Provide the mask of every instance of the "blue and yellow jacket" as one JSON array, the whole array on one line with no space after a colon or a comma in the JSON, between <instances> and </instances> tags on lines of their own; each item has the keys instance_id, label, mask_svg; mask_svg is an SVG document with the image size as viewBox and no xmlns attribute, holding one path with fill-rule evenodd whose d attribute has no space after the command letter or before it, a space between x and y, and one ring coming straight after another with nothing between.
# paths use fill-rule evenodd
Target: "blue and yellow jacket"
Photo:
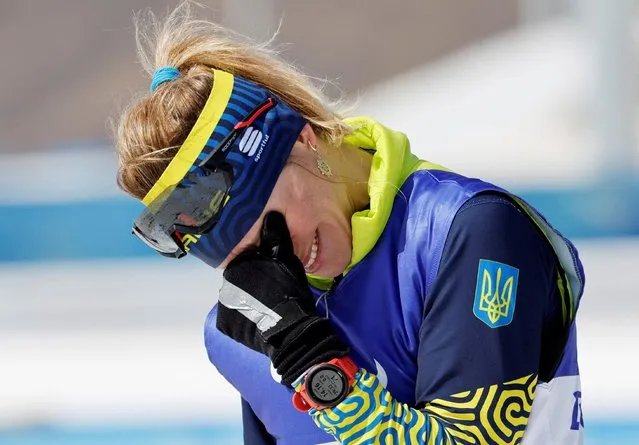
<instances>
[{"instance_id":1,"label":"blue and yellow jacket","mask_svg":"<svg viewBox=\"0 0 639 445\"><path fill-rule=\"evenodd\" d=\"M309 277L319 314L326 315L346 343L360 369L350 395L335 408L299 413L291 404L291 391L280 384L267 358L223 336L216 328L216 307L210 313L205 326L205 342L211 363L240 391L244 405L245 443L291 445L342 444L547 444L579 444L582 439L581 393L577 363L574 319L585 281L576 250L529 205L502 189L477 179L467 178L413 156L406 136L365 118L348 120L356 130L346 142L374 152L369 185L370 207L352 217L353 245L352 261L340 281Z\"/></svg>"}]
</instances>

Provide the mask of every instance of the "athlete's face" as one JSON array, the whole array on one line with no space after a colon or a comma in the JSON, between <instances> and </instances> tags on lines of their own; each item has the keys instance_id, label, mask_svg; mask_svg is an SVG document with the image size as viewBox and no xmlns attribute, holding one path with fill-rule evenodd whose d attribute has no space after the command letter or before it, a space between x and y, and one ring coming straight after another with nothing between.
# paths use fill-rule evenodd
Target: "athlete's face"
<instances>
[{"instance_id":1,"label":"athlete's face","mask_svg":"<svg viewBox=\"0 0 639 445\"><path fill-rule=\"evenodd\" d=\"M259 237L263 216L270 211L278 211L284 215L290 232L295 252L308 273L325 277L335 277L342 273L350 261L352 248L351 237L351 219L353 209L343 183L335 183L322 177L317 167L317 156L303 141L309 140L301 135L301 139L294 146L289 159L278 180L261 217L226 259L220 267L225 267L231 259L250 246L259 245Z\"/></svg>"}]
</instances>

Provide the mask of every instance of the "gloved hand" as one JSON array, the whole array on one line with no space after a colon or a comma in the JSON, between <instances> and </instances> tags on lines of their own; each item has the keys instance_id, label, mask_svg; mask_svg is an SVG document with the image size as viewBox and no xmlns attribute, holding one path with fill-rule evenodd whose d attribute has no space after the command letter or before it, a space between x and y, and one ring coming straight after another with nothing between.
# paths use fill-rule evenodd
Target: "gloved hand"
<instances>
[{"instance_id":1,"label":"gloved hand","mask_svg":"<svg viewBox=\"0 0 639 445\"><path fill-rule=\"evenodd\" d=\"M315 302L308 286L303 265L296 256L284 216L277 212L270 212L265 216L261 232L261 241L259 247L249 249L240 254L229 263L223 274L224 282L220 291L217 320L217 327L222 333L252 349L267 355L282 378L282 383L289 386L311 366L335 358L345 356L349 349L334 332L327 319L319 317L315 311Z\"/></svg>"}]
</instances>

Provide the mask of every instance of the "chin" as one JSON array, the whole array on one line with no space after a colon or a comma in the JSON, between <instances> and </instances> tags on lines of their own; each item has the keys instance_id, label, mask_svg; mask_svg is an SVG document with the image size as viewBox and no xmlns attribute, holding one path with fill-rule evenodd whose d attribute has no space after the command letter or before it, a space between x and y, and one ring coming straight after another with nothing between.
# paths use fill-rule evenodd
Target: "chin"
<instances>
[{"instance_id":1,"label":"chin","mask_svg":"<svg viewBox=\"0 0 639 445\"><path fill-rule=\"evenodd\" d=\"M312 275L329 278L333 278L343 274L350 262L352 254L351 240L350 235L344 237L340 232L342 231L332 226L330 230L318 230L318 238L319 248L316 269L308 271Z\"/></svg>"},{"instance_id":2,"label":"chin","mask_svg":"<svg viewBox=\"0 0 639 445\"><path fill-rule=\"evenodd\" d=\"M321 267L318 271L315 272L315 275L329 278L333 278L343 274L350 261L350 256L349 259L345 261L337 262Z\"/></svg>"}]
</instances>

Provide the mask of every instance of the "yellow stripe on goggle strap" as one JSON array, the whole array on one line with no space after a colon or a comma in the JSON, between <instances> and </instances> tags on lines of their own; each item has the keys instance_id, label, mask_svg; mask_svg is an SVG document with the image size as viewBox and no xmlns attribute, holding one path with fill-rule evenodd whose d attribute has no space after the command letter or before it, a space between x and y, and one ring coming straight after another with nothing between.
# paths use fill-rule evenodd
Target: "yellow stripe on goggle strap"
<instances>
[{"instance_id":1,"label":"yellow stripe on goggle strap","mask_svg":"<svg viewBox=\"0 0 639 445\"><path fill-rule=\"evenodd\" d=\"M232 94L234 78L230 73L213 69L214 76L213 85L210 95L201 113L186 139L159 179L141 201L147 206L165 190L175 185L182 180L197 159L220 120Z\"/></svg>"}]
</instances>

